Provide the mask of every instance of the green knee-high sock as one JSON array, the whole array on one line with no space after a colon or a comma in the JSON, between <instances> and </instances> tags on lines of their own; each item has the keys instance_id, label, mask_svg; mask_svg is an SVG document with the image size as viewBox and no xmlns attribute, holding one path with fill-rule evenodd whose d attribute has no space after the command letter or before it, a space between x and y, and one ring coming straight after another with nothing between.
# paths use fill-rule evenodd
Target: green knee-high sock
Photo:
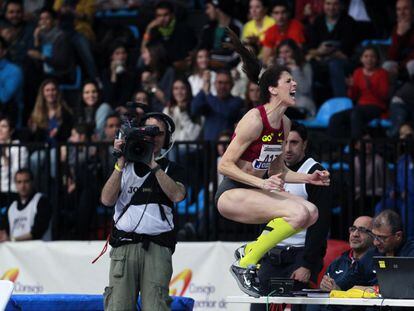
<instances>
[{"instance_id":1,"label":"green knee-high sock","mask_svg":"<svg viewBox=\"0 0 414 311\"><path fill-rule=\"evenodd\" d=\"M245 255L240 261L240 267L246 268L250 265L255 265L264 255L267 252L276 245L283 240L299 232L304 229L295 229L286 221L282 218L275 218L268 223L266 227L256 241L250 243L246 245L245 251Z\"/></svg>"}]
</instances>

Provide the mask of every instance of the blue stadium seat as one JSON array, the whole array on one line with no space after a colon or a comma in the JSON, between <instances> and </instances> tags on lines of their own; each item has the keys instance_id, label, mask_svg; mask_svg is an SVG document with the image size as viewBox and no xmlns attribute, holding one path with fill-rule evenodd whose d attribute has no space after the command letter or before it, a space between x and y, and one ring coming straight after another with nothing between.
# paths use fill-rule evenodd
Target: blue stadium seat
<instances>
[{"instance_id":1,"label":"blue stadium seat","mask_svg":"<svg viewBox=\"0 0 414 311\"><path fill-rule=\"evenodd\" d=\"M338 98L333 98L326 101L322 104L317 113L315 118L310 120L298 120L308 128L328 128L329 121L333 114L344 110L351 109L353 106L352 99L345 97L336 97Z\"/></svg>"},{"instance_id":2,"label":"blue stadium seat","mask_svg":"<svg viewBox=\"0 0 414 311\"><path fill-rule=\"evenodd\" d=\"M137 17L138 15L138 10L134 9L135 10L124 9L121 9L117 10L105 10L96 12L95 16L98 18L104 18L106 17L111 18L118 17L116 18Z\"/></svg>"},{"instance_id":3,"label":"blue stadium seat","mask_svg":"<svg viewBox=\"0 0 414 311\"><path fill-rule=\"evenodd\" d=\"M135 25L129 25L128 27L131 32L134 36L135 39L139 39L140 35L139 28Z\"/></svg>"},{"instance_id":4,"label":"blue stadium seat","mask_svg":"<svg viewBox=\"0 0 414 311\"><path fill-rule=\"evenodd\" d=\"M389 128L393 125L392 124L391 120L387 119L373 119L369 124L370 127L376 127Z\"/></svg>"},{"instance_id":5,"label":"blue stadium seat","mask_svg":"<svg viewBox=\"0 0 414 311\"><path fill-rule=\"evenodd\" d=\"M326 162L321 162L322 166L328 170L333 170L337 171L341 170L345 171L349 171L349 164L344 162L336 162L332 163Z\"/></svg>"},{"instance_id":6,"label":"blue stadium seat","mask_svg":"<svg viewBox=\"0 0 414 311\"><path fill-rule=\"evenodd\" d=\"M201 189L199 193L198 194L197 201L190 205L192 190L190 187L187 192L187 194L186 199L182 201L177 204L177 208L178 214L183 215L189 214L190 215L194 215L203 210L204 208L204 189Z\"/></svg>"},{"instance_id":7,"label":"blue stadium seat","mask_svg":"<svg viewBox=\"0 0 414 311\"><path fill-rule=\"evenodd\" d=\"M370 45L379 45L390 46L392 42L392 38L391 37L387 39L367 39L363 41L362 41L361 45L364 47Z\"/></svg>"}]
</instances>

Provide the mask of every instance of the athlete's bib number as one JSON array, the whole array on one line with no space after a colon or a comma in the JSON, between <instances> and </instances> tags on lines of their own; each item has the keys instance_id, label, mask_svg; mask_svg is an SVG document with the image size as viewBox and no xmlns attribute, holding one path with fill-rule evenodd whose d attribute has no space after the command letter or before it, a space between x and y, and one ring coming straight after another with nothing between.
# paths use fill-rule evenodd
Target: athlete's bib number
<instances>
[{"instance_id":1,"label":"athlete's bib number","mask_svg":"<svg viewBox=\"0 0 414 311\"><path fill-rule=\"evenodd\" d=\"M260 170L266 170L270 167L270 163L278 157L282 152L282 145L269 145L263 144L265 145L262 145L261 151L258 159L255 159L252 163L252 165L255 169Z\"/></svg>"}]
</instances>

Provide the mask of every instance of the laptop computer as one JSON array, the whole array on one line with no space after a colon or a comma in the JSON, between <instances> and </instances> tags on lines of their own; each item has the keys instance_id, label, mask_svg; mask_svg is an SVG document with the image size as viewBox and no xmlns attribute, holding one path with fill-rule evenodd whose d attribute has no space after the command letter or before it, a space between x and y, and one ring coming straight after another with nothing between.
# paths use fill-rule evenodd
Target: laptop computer
<instances>
[{"instance_id":1,"label":"laptop computer","mask_svg":"<svg viewBox=\"0 0 414 311\"><path fill-rule=\"evenodd\" d=\"M414 299L414 257L386 257L376 256L373 258L381 296L384 298L407 299Z\"/></svg>"}]
</instances>

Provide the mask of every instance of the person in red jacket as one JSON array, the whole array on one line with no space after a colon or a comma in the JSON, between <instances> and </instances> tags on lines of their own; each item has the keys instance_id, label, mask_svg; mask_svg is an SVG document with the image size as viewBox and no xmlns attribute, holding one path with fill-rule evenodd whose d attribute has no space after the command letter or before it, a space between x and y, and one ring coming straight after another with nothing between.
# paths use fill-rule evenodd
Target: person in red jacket
<instances>
[{"instance_id":1,"label":"person in red jacket","mask_svg":"<svg viewBox=\"0 0 414 311\"><path fill-rule=\"evenodd\" d=\"M363 51L360 59L362 67L356 69L351 77L347 79L348 91L348 96L354 101L355 105L352 109L350 109L336 113L331 117L328 128L328 133L335 137L348 137L350 127L352 138L356 139L360 138L366 125L372 120L376 118L380 118L382 114L387 111L387 104L389 92L389 84L388 73L383 69L379 67L379 51L374 47L366 46Z\"/></svg>"}]
</instances>

